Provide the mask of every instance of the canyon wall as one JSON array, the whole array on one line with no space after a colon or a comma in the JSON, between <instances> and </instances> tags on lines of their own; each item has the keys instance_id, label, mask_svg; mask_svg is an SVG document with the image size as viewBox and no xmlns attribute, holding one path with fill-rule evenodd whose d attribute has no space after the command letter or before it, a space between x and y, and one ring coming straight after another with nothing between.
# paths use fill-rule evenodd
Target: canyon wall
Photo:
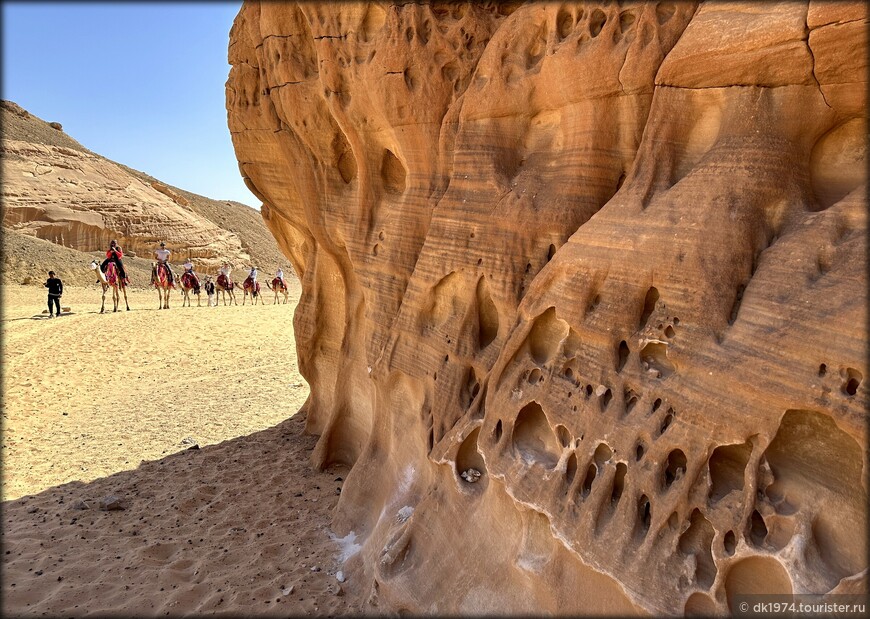
<instances>
[{"instance_id":1,"label":"canyon wall","mask_svg":"<svg viewBox=\"0 0 870 619\"><path fill-rule=\"evenodd\" d=\"M294 321L301 372L311 385L306 425L319 436L313 464L351 464L333 526L362 547L345 568L373 606L408 612L724 613L739 593L866 591L867 420L866 173L867 7L861 3L271 3L245 2L233 26L229 44L228 119L242 175L263 204L262 215L302 279L303 293Z\"/></svg>"}]
</instances>

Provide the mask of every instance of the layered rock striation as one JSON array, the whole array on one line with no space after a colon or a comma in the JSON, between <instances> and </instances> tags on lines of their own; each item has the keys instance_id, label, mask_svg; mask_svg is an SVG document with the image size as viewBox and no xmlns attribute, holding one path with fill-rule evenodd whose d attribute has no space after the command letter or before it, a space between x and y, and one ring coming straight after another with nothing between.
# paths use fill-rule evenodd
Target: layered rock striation
<instances>
[{"instance_id":1,"label":"layered rock striation","mask_svg":"<svg viewBox=\"0 0 870 619\"><path fill-rule=\"evenodd\" d=\"M111 239L117 239L126 253L153 259L153 251L161 240L166 242L177 258L191 257L201 272L215 272L225 259L240 267L255 263L270 270L285 262L255 210L239 203L213 200L170 186L142 173L107 159L87 149L63 132L60 123L46 123L9 100L0 103L3 137L0 153L3 160L3 226L6 231L41 239L82 252L105 251Z\"/></svg>"},{"instance_id":2,"label":"layered rock striation","mask_svg":"<svg viewBox=\"0 0 870 619\"><path fill-rule=\"evenodd\" d=\"M307 429L320 435L314 464L350 463L334 527L363 545L349 566L374 603L412 612L717 613L729 611L736 594L758 592L822 593L866 589L867 449L866 155L867 7L860 3L430 3L286 4L245 2L230 33L227 113L241 171L263 205L263 217L302 279L303 293L295 319L300 370L311 385Z\"/></svg>"}]
</instances>

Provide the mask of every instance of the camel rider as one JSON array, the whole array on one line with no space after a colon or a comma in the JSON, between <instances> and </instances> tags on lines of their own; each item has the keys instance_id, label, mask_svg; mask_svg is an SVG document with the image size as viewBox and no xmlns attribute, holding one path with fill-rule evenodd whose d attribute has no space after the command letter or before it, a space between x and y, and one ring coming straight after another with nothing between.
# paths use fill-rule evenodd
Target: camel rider
<instances>
[{"instance_id":1,"label":"camel rider","mask_svg":"<svg viewBox=\"0 0 870 619\"><path fill-rule=\"evenodd\" d=\"M198 277L194 272L194 266L189 258L183 265L184 273L192 276L194 283L194 289L198 291L200 284Z\"/></svg>"},{"instance_id":2,"label":"camel rider","mask_svg":"<svg viewBox=\"0 0 870 619\"><path fill-rule=\"evenodd\" d=\"M115 263L121 280L128 286L129 282L122 262L123 252L116 240L111 240L110 243L109 248L106 253L106 259L100 264L101 271L105 273L108 264L111 262Z\"/></svg>"},{"instance_id":3,"label":"camel rider","mask_svg":"<svg viewBox=\"0 0 870 619\"><path fill-rule=\"evenodd\" d=\"M279 267L276 273L276 277L280 282L281 286L286 289L287 288L286 283L284 280L284 277L283 270Z\"/></svg>"},{"instance_id":4,"label":"camel rider","mask_svg":"<svg viewBox=\"0 0 870 619\"><path fill-rule=\"evenodd\" d=\"M218 283L222 283L220 284L229 290L232 286L232 281L230 276L232 269L228 262L224 262L219 270L219 278ZM220 276L223 276L223 281L221 281Z\"/></svg>"},{"instance_id":5,"label":"camel rider","mask_svg":"<svg viewBox=\"0 0 870 619\"><path fill-rule=\"evenodd\" d=\"M154 252L157 260L158 264L164 264L167 269L170 284L173 284L174 280L174 276L172 272L171 267L168 261L171 253L170 250L165 249L165 243L161 241L159 248Z\"/></svg>"},{"instance_id":6,"label":"camel rider","mask_svg":"<svg viewBox=\"0 0 870 619\"><path fill-rule=\"evenodd\" d=\"M257 277L257 267L253 266L249 274L252 284L252 289L256 289Z\"/></svg>"}]
</instances>

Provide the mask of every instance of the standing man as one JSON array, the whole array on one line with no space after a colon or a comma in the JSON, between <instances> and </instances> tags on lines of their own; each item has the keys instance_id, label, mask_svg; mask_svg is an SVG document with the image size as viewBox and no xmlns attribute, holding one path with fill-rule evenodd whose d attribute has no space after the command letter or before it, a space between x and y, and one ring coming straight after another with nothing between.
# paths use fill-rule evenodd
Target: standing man
<instances>
[{"instance_id":1,"label":"standing man","mask_svg":"<svg viewBox=\"0 0 870 619\"><path fill-rule=\"evenodd\" d=\"M54 318L53 307L53 303L56 308L56 313L58 317L61 315L60 298L62 297L63 289L63 285L60 279L55 277L55 273L52 271L48 271L48 279L44 285L44 287L48 288L48 300L49 318Z\"/></svg>"},{"instance_id":2,"label":"standing man","mask_svg":"<svg viewBox=\"0 0 870 619\"><path fill-rule=\"evenodd\" d=\"M161 241L159 247L159 249L155 250L155 254L158 264L164 264L167 270L170 284L173 284L174 277L170 266L168 261L171 253L170 250L165 249L165 243Z\"/></svg>"}]
</instances>

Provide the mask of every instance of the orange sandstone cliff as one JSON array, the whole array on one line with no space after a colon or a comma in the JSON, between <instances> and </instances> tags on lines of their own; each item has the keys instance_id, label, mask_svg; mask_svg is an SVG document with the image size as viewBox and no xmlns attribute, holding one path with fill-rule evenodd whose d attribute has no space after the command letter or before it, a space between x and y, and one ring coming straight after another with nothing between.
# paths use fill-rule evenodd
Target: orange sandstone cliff
<instances>
[{"instance_id":1,"label":"orange sandstone cliff","mask_svg":"<svg viewBox=\"0 0 870 619\"><path fill-rule=\"evenodd\" d=\"M727 612L738 593L860 591L867 586L867 432L866 166L867 8L863 3L774 3L245 3L234 24L229 45L228 118L242 174L262 203L263 218L300 275L304 291L294 319L301 372L309 382L308 429L320 436L313 458L318 467L337 461L351 465L333 527L362 546L346 568L373 605L401 611L447 613L534 611L572 613Z\"/></svg>"}]
</instances>

